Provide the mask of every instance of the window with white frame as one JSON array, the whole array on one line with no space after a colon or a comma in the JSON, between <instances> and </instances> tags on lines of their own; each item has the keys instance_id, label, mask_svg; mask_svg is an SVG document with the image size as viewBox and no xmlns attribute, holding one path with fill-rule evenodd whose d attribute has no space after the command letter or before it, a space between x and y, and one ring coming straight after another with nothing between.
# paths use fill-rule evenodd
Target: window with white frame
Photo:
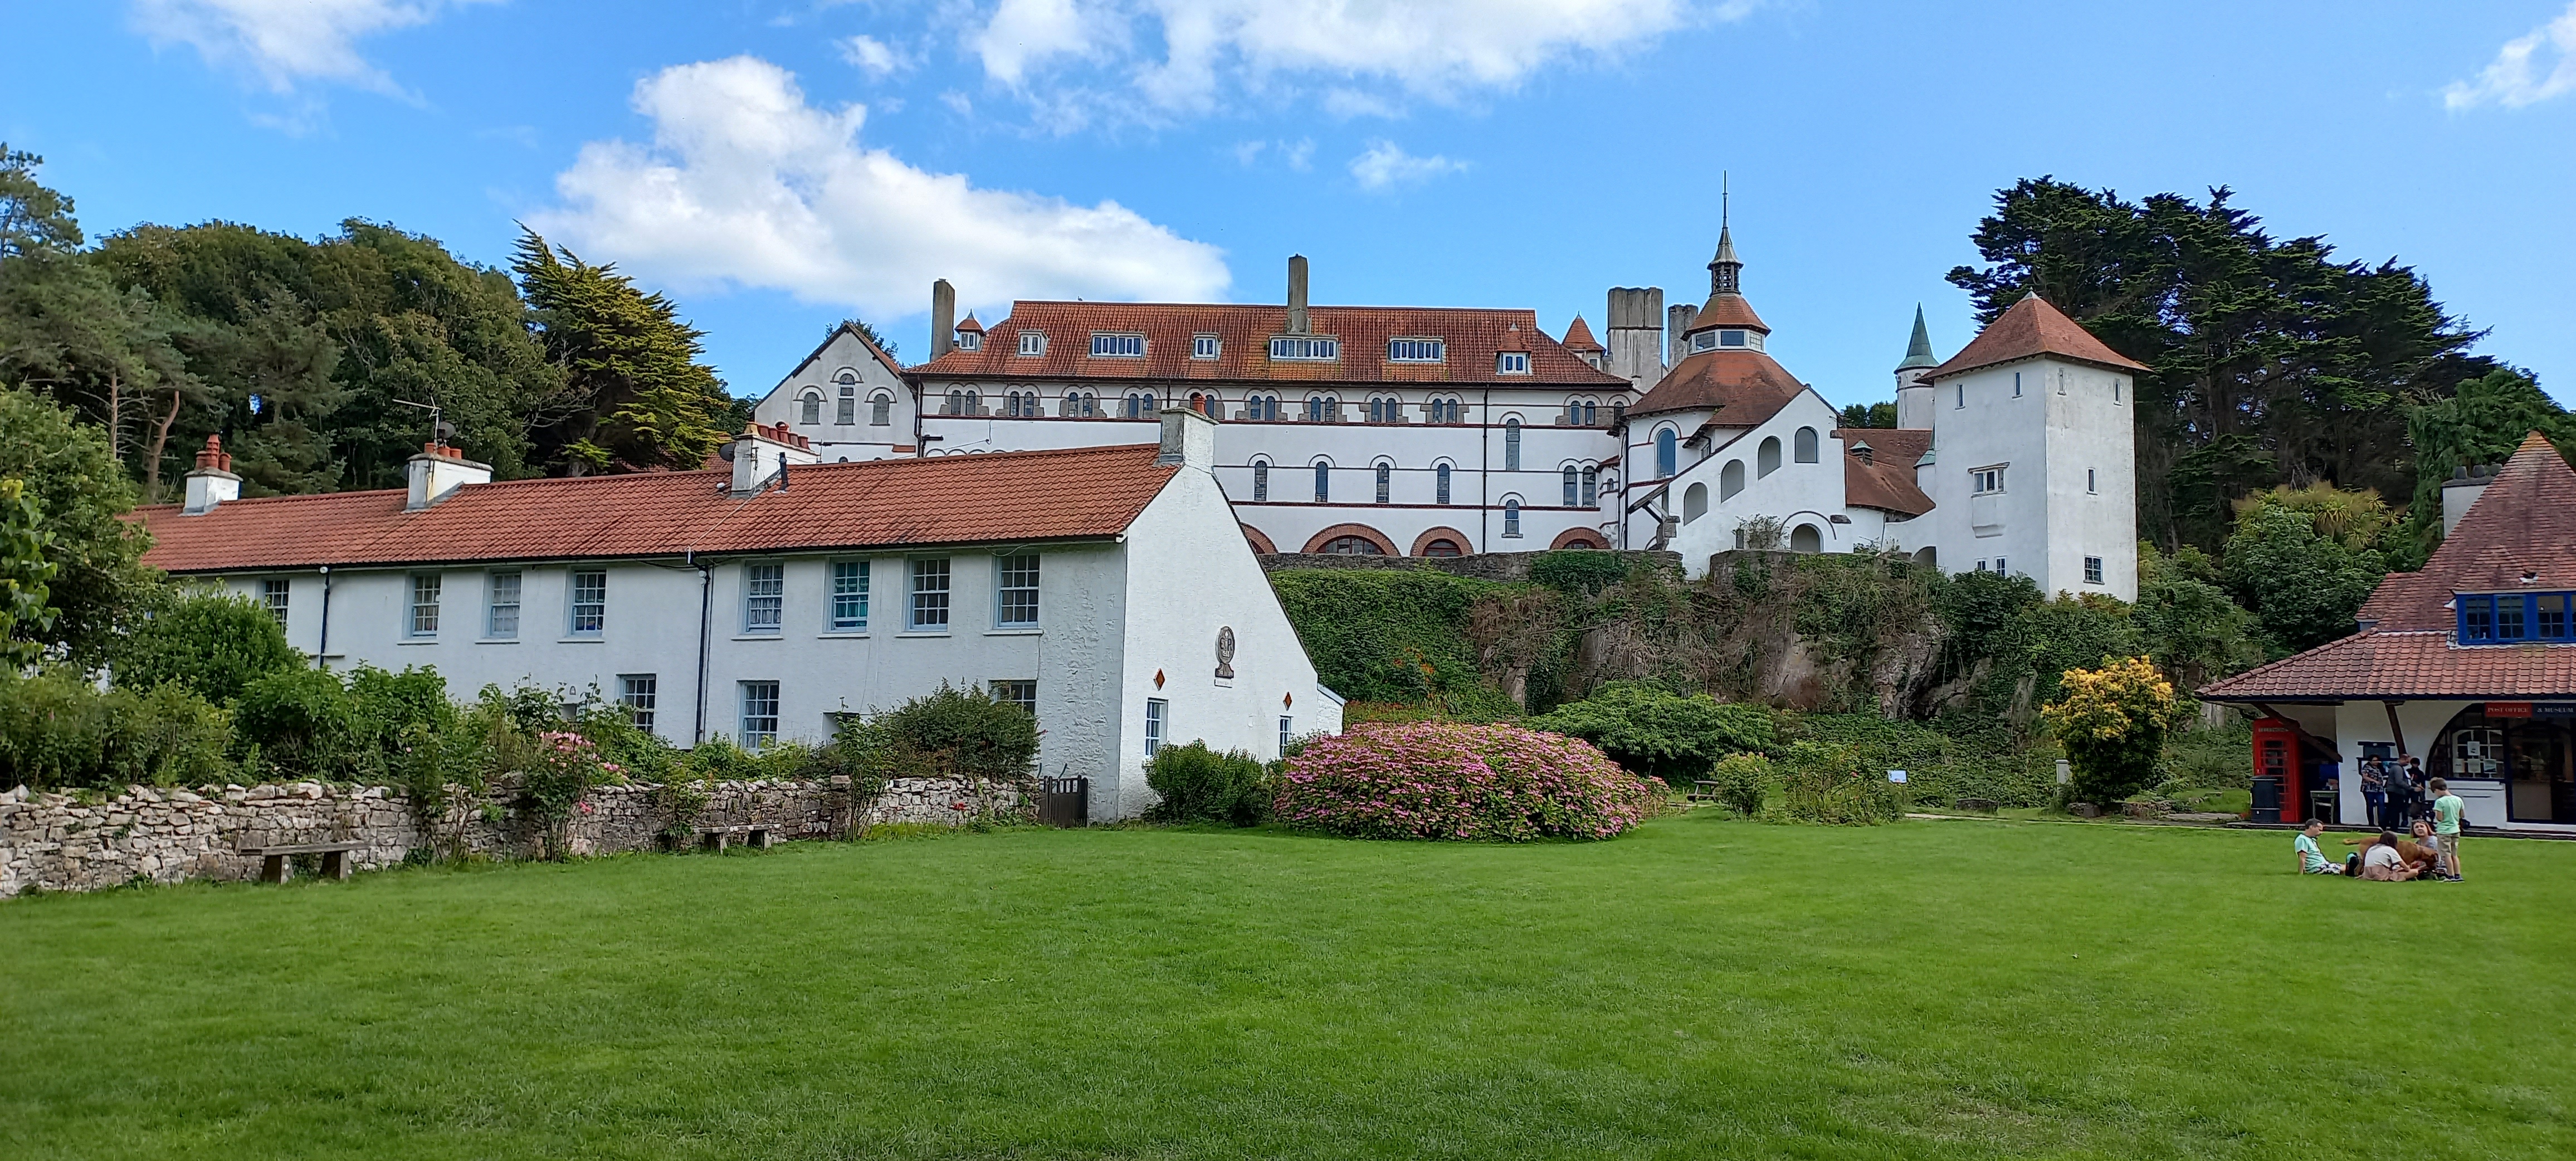
<instances>
[{"instance_id":1,"label":"window with white frame","mask_svg":"<svg viewBox=\"0 0 2576 1161\"><path fill-rule=\"evenodd\" d=\"M1497 355L1496 371L1501 374L1528 374L1530 370L1530 358L1526 352L1503 352Z\"/></svg>"},{"instance_id":2,"label":"window with white frame","mask_svg":"<svg viewBox=\"0 0 2576 1161\"><path fill-rule=\"evenodd\" d=\"M1091 337L1091 355L1095 357L1117 357L1140 358L1145 354L1145 337L1140 334L1094 333Z\"/></svg>"},{"instance_id":3,"label":"window with white frame","mask_svg":"<svg viewBox=\"0 0 2576 1161\"><path fill-rule=\"evenodd\" d=\"M1193 336L1191 358L1201 360L1213 360L1220 356L1222 348L1221 337L1213 334L1198 334Z\"/></svg>"},{"instance_id":4,"label":"window with white frame","mask_svg":"<svg viewBox=\"0 0 2576 1161\"><path fill-rule=\"evenodd\" d=\"M1291 361L1334 361L1338 359L1338 340L1333 338L1311 337L1273 337L1269 343L1269 357L1274 360Z\"/></svg>"},{"instance_id":5,"label":"window with white frame","mask_svg":"<svg viewBox=\"0 0 2576 1161\"><path fill-rule=\"evenodd\" d=\"M1716 331L1702 331L1690 336L1691 349L1695 352L1713 350L1716 345Z\"/></svg>"},{"instance_id":6,"label":"window with white frame","mask_svg":"<svg viewBox=\"0 0 2576 1161\"><path fill-rule=\"evenodd\" d=\"M1269 477L1270 465L1265 461L1255 460L1252 465L1253 494L1252 498L1254 502L1267 502L1269 498Z\"/></svg>"},{"instance_id":7,"label":"window with white frame","mask_svg":"<svg viewBox=\"0 0 2576 1161\"><path fill-rule=\"evenodd\" d=\"M1974 469L1970 472L1972 479L1972 492L1979 495L2000 493L2004 491L2004 466L1999 465Z\"/></svg>"},{"instance_id":8,"label":"window with white frame","mask_svg":"<svg viewBox=\"0 0 2576 1161\"><path fill-rule=\"evenodd\" d=\"M410 598L406 625L408 637L431 637L436 635L439 628L441 585L442 578L436 574L416 574L410 578Z\"/></svg>"},{"instance_id":9,"label":"window with white frame","mask_svg":"<svg viewBox=\"0 0 2576 1161\"><path fill-rule=\"evenodd\" d=\"M1012 680L995 680L987 683L994 700L1019 707L1034 716L1037 705L1037 682L1033 679L1016 679Z\"/></svg>"},{"instance_id":10,"label":"window with white frame","mask_svg":"<svg viewBox=\"0 0 2576 1161\"><path fill-rule=\"evenodd\" d=\"M1023 553L997 558L998 579L996 625L1007 628L1030 628L1039 625L1040 609L1040 557L1034 553Z\"/></svg>"},{"instance_id":11,"label":"window with white frame","mask_svg":"<svg viewBox=\"0 0 2576 1161\"><path fill-rule=\"evenodd\" d=\"M603 632L606 588L606 574L604 570L586 569L570 573L568 620L568 629L571 634L579 636L597 635Z\"/></svg>"},{"instance_id":12,"label":"window with white frame","mask_svg":"<svg viewBox=\"0 0 2576 1161\"><path fill-rule=\"evenodd\" d=\"M912 560L910 571L911 586L908 630L918 632L946 632L950 623L951 569L948 558Z\"/></svg>"},{"instance_id":13,"label":"window with white frame","mask_svg":"<svg viewBox=\"0 0 2576 1161\"><path fill-rule=\"evenodd\" d=\"M1597 467L1587 466L1582 469L1579 502L1584 507L1596 506L1598 501L1599 475Z\"/></svg>"},{"instance_id":14,"label":"window with white frame","mask_svg":"<svg viewBox=\"0 0 2576 1161\"><path fill-rule=\"evenodd\" d=\"M1284 756L1293 743L1294 733L1294 717L1289 715L1281 715L1278 719L1278 740L1280 753Z\"/></svg>"},{"instance_id":15,"label":"window with white frame","mask_svg":"<svg viewBox=\"0 0 2576 1161\"><path fill-rule=\"evenodd\" d=\"M852 384L844 384L839 387L836 406L835 419L836 425L847 426L856 424L857 387Z\"/></svg>"},{"instance_id":16,"label":"window with white frame","mask_svg":"<svg viewBox=\"0 0 2576 1161\"><path fill-rule=\"evenodd\" d=\"M628 711L634 726L649 733L654 727L658 696L658 674L622 674L618 676L619 686L617 700Z\"/></svg>"},{"instance_id":17,"label":"window with white frame","mask_svg":"<svg viewBox=\"0 0 2576 1161\"><path fill-rule=\"evenodd\" d=\"M984 337L981 332L972 330L962 330L956 333L956 342L959 349L970 351L979 351Z\"/></svg>"},{"instance_id":18,"label":"window with white frame","mask_svg":"<svg viewBox=\"0 0 2576 1161\"><path fill-rule=\"evenodd\" d=\"M1017 343L1017 353L1022 356L1036 356L1045 354L1046 344L1046 337L1042 331L1026 330L1019 333Z\"/></svg>"},{"instance_id":19,"label":"window with white frame","mask_svg":"<svg viewBox=\"0 0 2576 1161\"><path fill-rule=\"evenodd\" d=\"M780 708L780 683L776 681L744 681L739 683L740 703L739 726L740 744L747 748L758 748L776 741L779 728Z\"/></svg>"},{"instance_id":20,"label":"window with white frame","mask_svg":"<svg viewBox=\"0 0 2576 1161\"><path fill-rule=\"evenodd\" d=\"M1725 329L1717 332L1718 336L1718 345L1724 347L1742 347L1747 345L1747 332L1739 329Z\"/></svg>"},{"instance_id":21,"label":"window with white frame","mask_svg":"<svg viewBox=\"0 0 2576 1161\"><path fill-rule=\"evenodd\" d=\"M773 634L780 631L783 615L784 565L775 562L750 564L745 567L743 595L743 632L756 634Z\"/></svg>"},{"instance_id":22,"label":"window with white frame","mask_svg":"<svg viewBox=\"0 0 2576 1161\"><path fill-rule=\"evenodd\" d=\"M2097 585L2104 584L2104 575L2103 558L2096 556L2085 556L2083 560L2084 583Z\"/></svg>"},{"instance_id":23,"label":"window with white frame","mask_svg":"<svg viewBox=\"0 0 2576 1161\"><path fill-rule=\"evenodd\" d=\"M1388 357L1390 362L1416 363L1437 363L1445 360L1445 340L1433 338L1400 338L1389 340Z\"/></svg>"},{"instance_id":24,"label":"window with white frame","mask_svg":"<svg viewBox=\"0 0 2576 1161\"><path fill-rule=\"evenodd\" d=\"M1144 736L1144 752L1146 757L1152 758L1163 745L1168 735L1169 725L1169 703L1163 699L1148 699L1146 703L1146 714Z\"/></svg>"},{"instance_id":25,"label":"window with white frame","mask_svg":"<svg viewBox=\"0 0 2576 1161\"><path fill-rule=\"evenodd\" d=\"M281 629L287 628L291 595L291 578L270 578L262 581L262 606L269 612Z\"/></svg>"},{"instance_id":26,"label":"window with white frame","mask_svg":"<svg viewBox=\"0 0 2576 1161\"><path fill-rule=\"evenodd\" d=\"M830 566L830 601L827 617L827 628L833 632L858 632L867 629L870 591L870 561L833 561Z\"/></svg>"},{"instance_id":27,"label":"window with white frame","mask_svg":"<svg viewBox=\"0 0 2576 1161\"><path fill-rule=\"evenodd\" d=\"M494 639L515 639L519 634L523 586L523 575L517 571L501 571L489 574L487 612L485 636Z\"/></svg>"}]
</instances>

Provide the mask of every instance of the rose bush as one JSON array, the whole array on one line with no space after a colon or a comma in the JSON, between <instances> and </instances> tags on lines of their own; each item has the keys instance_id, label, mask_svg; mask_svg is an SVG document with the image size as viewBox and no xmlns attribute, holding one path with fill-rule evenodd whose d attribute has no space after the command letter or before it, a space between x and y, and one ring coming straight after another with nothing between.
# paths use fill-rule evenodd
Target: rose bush
<instances>
[{"instance_id":1,"label":"rose bush","mask_svg":"<svg viewBox=\"0 0 2576 1161\"><path fill-rule=\"evenodd\" d=\"M1449 723L1363 724L1341 735L1317 738L1285 763L1277 801L1277 818L1290 825L1353 837L1411 839L1528 841L1545 838L1608 839L1631 828L1660 809L1661 787L1626 772L1590 744L1577 739L1508 726Z\"/></svg>"}]
</instances>

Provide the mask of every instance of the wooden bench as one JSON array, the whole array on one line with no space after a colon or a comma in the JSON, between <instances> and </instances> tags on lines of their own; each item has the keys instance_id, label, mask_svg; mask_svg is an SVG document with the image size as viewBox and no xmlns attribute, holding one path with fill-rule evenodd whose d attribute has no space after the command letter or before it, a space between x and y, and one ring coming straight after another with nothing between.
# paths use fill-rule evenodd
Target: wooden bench
<instances>
[{"instance_id":1,"label":"wooden bench","mask_svg":"<svg viewBox=\"0 0 2576 1161\"><path fill-rule=\"evenodd\" d=\"M356 842L288 844L240 848L239 854L263 858L263 867L258 881L268 883L285 883L292 875L289 856L305 854L319 854L323 856L322 877L337 880L346 880L352 871L350 853L364 844Z\"/></svg>"},{"instance_id":2,"label":"wooden bench","mask_svg":"<svg viewBox=\"0 0 2576 1161\"><path fill-rule=\"evenodd\" d=\"M753 848L767 850L775 844L772 829L764 825L739 825L735 826L699 827L694 829L703 848L708 851L722 853L738 835L744 844Z\"/></svg>"},{"instance_id":3,"label":"wooden bench","mask_svg":"<svg viewBox=\"0 0 2576 1161\"><path fill-rule=\"evenodd\" d=\"M1716 801L1720 798L1717 781L1712 780L1694 780L1691 791L1686 796L1686 801Z\"/></svg>"}]
</instances>

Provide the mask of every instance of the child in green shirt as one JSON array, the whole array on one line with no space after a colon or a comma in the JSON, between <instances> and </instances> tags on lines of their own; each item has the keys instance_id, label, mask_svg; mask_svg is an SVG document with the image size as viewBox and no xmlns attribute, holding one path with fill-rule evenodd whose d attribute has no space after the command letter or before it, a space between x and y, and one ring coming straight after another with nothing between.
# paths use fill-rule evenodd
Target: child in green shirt
<instances>
[{"instance_id":1,"label":"child in green shirt","mask_svg":"<svg viewBox=\"0 0 2576 1161\"><path fill-rule=\"evenodd\" d=\"M2436 778L2429 783L2429 791L2436 796L2432 804L2434 842L2440 856L2445 879L2454 882L2462 881L2458 851L2465 805L2463 800L2449 792L2444 779Z\"/></svg>"},{"instance_id":2,"label":"child in green shirt","mask_svg":"<svg viewBox=\"0 0 2576 1161\"><path fill-rule=\"evenodd\" d=\"M2317 837L2324 831L2324 822L2311 819L2295 840L2294 847L2301 874L2345 874L2352 868L2328 862L2318 846ZM2347 864L2359 862L2359 854L2354 854L2346 860Z\"/></svg>"}]
</instances>

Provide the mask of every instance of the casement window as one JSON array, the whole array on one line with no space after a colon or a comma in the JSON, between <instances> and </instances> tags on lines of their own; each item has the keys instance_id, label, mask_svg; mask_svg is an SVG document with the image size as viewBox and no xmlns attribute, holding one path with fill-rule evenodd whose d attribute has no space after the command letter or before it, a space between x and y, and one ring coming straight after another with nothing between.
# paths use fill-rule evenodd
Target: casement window
<instances>
[{"instance_id":1,"label":"casement window","mask_svg":"<svg viewBox=\"0 0 2576 1161\"><path fill-rule=\"evenodd\" d=\"M819 393L809 392L801 396L798 422L803 425L819 425L821 421L821 410L823 398Z\"/></svg>"},{"instance_id":2,"label":"casement window","mask_svg":"<svg viewBox=\"0 0 2576 1161\"><path fill-rule=\"evenodd\" d=\"M978 331L966 330L956 333L956 341L958 348L967 351L979 351L985 335Z\"/></svg>"},{"instance_id":3,"label":"casement window","mask_svg":"<svg viewBox=\"0 0 2576 1161\"><path fill-rule=\"evenodd\" d=\"M1065 417L1077 417L1088 418L1097 417L1098 411L1096 395L1076 391L1067 393L1059 414Z\"/></svg>"},{"instance_id":4,"label":"casement window","mask_svg":"<svg viewBox=\"0 0 2576 1161\"><path fill-rule=\"evenodd\" d=\"M435 574L417 574L410 577L410 597L405 635L412 637L433 637L438 633L440 618L441 576Z\"/></svg>"},{"instance_id":5,"label":"casement window","mask_svg":"<svg viewBox=\"0 0 2576 1161\"><path fill-rule=\"evenodd\" d=\"M910 570L911 590L907 629L916 632L946 632L950 624L951 570L948 558L912 560Z\"/></svg>"},{"instance_id":6,"label":"casement window","mask_svg":"<svg viewBox=\"0 0 2576 1161\"><path fill-rule=\"evenodd\" d=\"M1521 466L1522 432L1520 420L1516 417L1506 420L1504 427L1504 471L1519 471Z\"/></svg>"},{"instance_id":7,"label":"casement window","mask_svg":"<svg viewBox=\"0 0 2576 1161\"><path fill-rule=\"evenodd\" d=\"M1145 353L1145 337L1139 334L1112 334L1096 333L1091 336L1091 356L1098 357L1142 358Z\"/></svg>"},{"instance_id":8,"label":"casement window","mask_svg":"<svg viewBox=\"0 0 2576 1161\"><path fill-rule=\"evenodd\" d=\"M827 628L833 632L858 632L867 629L870 591L870 562L862 561L833 561L830 566L830 586Z\"/></svg>"},{"instance_id":9,"label":"casement window","mask_svg":"<svg viewBox=\"0 0 2576 1161\"><path fill-rule=\"evenodd\" d=\"M891 422L890 414L892 403L892 397L883 393L872 396L870 403L870 418L869 422L871 426L889 426Z\"/></svg>"},{"instance_id":10,"label":"casement window","mask_svg":"<svg viewBox=\"0 0 2576 1161\"><path fill-rule=\"evenodd\" d=\"M1291 361L1334 361L1338 359L1338 339L1314 337L1273 337L1269 343L1269 357L1274 360Z\"/></svg>"},{"instance_id":11,"label":"casement window","mask_svg":"<svg viewBox=\"0 0 2576 1161\"><path fill-rule=\"evenodd\" d=\"M989 683L991 695L997 701L1017 706L1035 716L1037 700L1037 682L1033 679L1023 680L996 680Z\"/></svg>"},{"instance_id":12,"label":"casement window","mask_svg":"<svg viewBox=\"0 0 2576 1161\"><path fill-rule=\"evenodd\" d=\"M1145 756L1150 759L1162 748L1169 729L1168 702L1163 699L1147 699L1146 706L1144 745Z\"/></svg>"},{"instance_id":13,"label":"casement window","mask_svg":"<svg viewBox=\"0 0 2576 1161\"><path fill-rule=\"evenodd\" d=\"M2458 642L2463 645L2541 642L2564 643L2576 637L2576 593L2562 592L2529 593L2517 592L2494 594L2455 594L2458 620Z\"/></svg>"},{"instance_id":14,"label":"casement window","mask_svg":"<svg viewBox=\"0 0 2576 1161\"><path fill-rule=\"evenodd\" d=\"M1030 628L1040 624L1040 557L1032 552L997 558L997 579L996 626L1007 628Z\"/></svg>"},{"instance_id":15,"label":"casement window","mask_svg":"<svg viewBox=\"0 0 2576 1161\"><path fill-rule=\"evenodd\" d=\"M1042 331L1030 330L1019 332L1017 353L1022 356L1035 356L1044 355L1046 348L1046 337Z\"/></svg>"},{"instance_id":16,"label":"casement window","mask_svg":"<svg viewBox=\"0 0 2576 1161\"><path fill-rule=\"evenodd\" d=\"M779 563L753 563L745 566L743 593L743 633L772 634L779 632L783 618L784 566Z\"/></svg>"},{"instance_id":17,"label":"casement window","mask_svg":"<svg viewBox=\"0 0 2576 1161\"><path fill-rule=\"evenodd\" d=\"M1392 467L1388 464L1382 463L1375 466L1375 479L1374 502L1381 505L1390 503Z\"/></svg>"},{"instance_id":18,"label":"casement window","mask_svg":"<svg viewBox=\"0 0 2576 1161\"><path fill-rule=\"evenodd\" d=\"M2008 575L2008 571L2007 558L2000 556L1994 559L1994 571L1999 574L2003 574Z\"/></svg>"},{"instance_id":19,"label":"casement window","mask_svg":"<svg viewBox=\"0 0 2576 1161\"><path fill-rule=\"evenodd\" d=\"M1391 362L1414 363L1437 363L1445 361L1445 341L1440 339L1401 338L1389 340L1387 358Z\"/></svg>"},{"instance_id":20,"label":"casement window","mask_svg":"<svg viewBox=\"0 0 2576 1161\"><path fill-rule=\"evenodd\" d=\"M1530 373L1530 360L1527 352L1503 352L1498 354L1496 366L1497 373L1518 375Z\"/></svg>"},{"instance_id":21,"label":"casement window","mask_svg":"<svg viewBox=\"0 0 2576 1161\"><path fill-rule=\"evenodd\" d=\"M492 639L515 639L519 633L523 586L523 575L518 571L492 572L488 579L488 598L485 636Z\"/></svg>"},{"instance_id":22,"label":"casement window","mask_svg":"<svg viewBox=\"0 0 2576 1161\"><path fill-rule=\"evenodd\" d=\"M2084 583L2097 585L2104 584L2104 570L2102 557L2086 556L2083 560Z\"/></svg>"},{"instance_id":23,"label":"casement window","mask_svg":"<svg viewBox=\"0 0 2576 1161\"><path fill-rule=\"evenodd\" d=\"M291 578L270 578L262 581L261 603L282 629L287 628L291 596Z\"/></svg>"},{"instance_id":24,"label":"casement window","mask_svg":"<svg viewBox=\"0 0 2576 1161\"><path fill-rule=\"evenodd\" d=\"M1521 528L1521 505L1519 499L1507 499L1504 503L1504 519L1502 535L1507 538L1518 538L1522 535Z\"/></svg>"},{"instance_id":25,"label":"casement window","mask_svg":"<svg viewBox=\"0 0 2576 1161\"><path fill-rule=\"evenodd\" d=\"M2000 493L2004 491L2004 466L1990 466L1971 470L1973 493L1980 495Z\"/></svg>"},{"instance_id":26,"label":"casement window","mask_svg":"<svg viewBox=\"0 0 2576 1161\"><path fill-rule=\"evenodd\" d=\"M758 748L775 742L778 736L780 713L780 683L776 681L744 681L739 683L740 703L739 726L740 744L747 748Z\"/></svg>"},{"instance_id":27,"label":"casement window","mask_svg":"<svg viewBox=\"0 0 2576 1161\"><path fill-rule=\"evenodd\" d=\"M853 425L856 421L856 407L857 397L855 385L844 384L839 387L836 407L835 420L836 424L843 426Z\"/></svg>"},{"instance_id":28,"label":"casement window","mask_svg":"<svg viewBox=\"0 0 2576 1161\"><path fill-rule=\"evenodd\" d=\"M618 678L617 702L627 710L634 726L649 733L654 728L658 697L658 674L620 674Z\"/></svg>"},{"instance_id":29,"label":"casement window","mask_svg":"<svg viewBox=\"0 0 2576 1161\"><path fill-rule=\"evenodd\" d=\"M579 636L597 635L603 632L606 591L606 574L604 570L575 570L570 575L569 633Z\"/></svg>"},{"instance_id":30,"label":"casement window","mask_svg":"<svg viewBox=\"0 0 2576 1161\"><path fill-rule=\"evenodd\" d=\"M1042 414L1038 398L1034 393L1014 390L1006 393L1003 413L1004 417L1034 417Z\"/></svg>"},{"instance_id":31,"label":"casement window","mask_svg":"<svg viewBox=\"0 0 2576 1161\"><path fill-rule=\"evenodd\" d=\"M1445 506L1452 503L1452 466L1443 462L1435 468L1435 503Z\"/></svg>"},{"instance_id":32,"label":"casement window","mask_svg":"<svg viewBox=\"0 0 2576 1161\"><path fill-rule=\"evenodd\" d=\"M1598 415L1598 401L1590 399L1572 399L1567 401L1564 421L1565 426L1596 426Z\"/></svg>"},{"instance_id":33,"label":"casement window","mask_svg":"<svg viewBox=\"0 0 2576 1161\"><path fill-rule=\"evenodd\" d=\"M952 415L984 415L980 394L977 390L967 389L965 390L950 390L941 413Z\"/></svg>"},{"instance_id":34,"label":"casement window","mask_svg":"<svg viewBox=\"0 0 2576 1161\"><path fill-rule=\"evenodd\" d=\"M1278 718L1278 742L1280 755L1284 757L1293 744L1294 730L1294 717L1287 715L1283 715Z\"/></svg>"},{"instance_id":35,"label":"casement window","mask_svg":"<svg viewBox=\"0 0 2576 1161\"><path fill-rule=\"evenodd\" d=\"M1218 358L1221 353L1222 345L1220 337L1212 334L1199 334L1193 336L1191 358L1199 360L1212 360Z\"/></svg>"}]
</instances>

